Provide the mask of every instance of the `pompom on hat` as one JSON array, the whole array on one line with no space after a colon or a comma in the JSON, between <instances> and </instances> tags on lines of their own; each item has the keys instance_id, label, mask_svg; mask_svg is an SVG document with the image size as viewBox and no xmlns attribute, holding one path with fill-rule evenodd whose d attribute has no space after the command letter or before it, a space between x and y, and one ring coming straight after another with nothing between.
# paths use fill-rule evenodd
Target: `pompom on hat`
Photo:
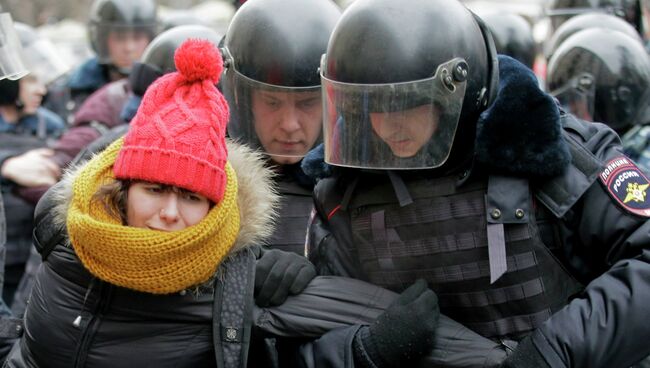
<instances>
[{"instance_id":1,"label":"pompom on hat","mask_svg":"<svg viewBox=\"0 0 650 368\"><path fill-rule=\"evenodd\" d=\"M216 87L223 69L223 61L220 53L214 44L206 40L191 39L184 42L175 52L174 59L178 72L168 73L157 80L146 90L141 104L133 120L114 165L113 170L116 178L148 181L176 186L203 195L217 204L223 197L227 181L225 169L227 158L225 135L229 114L228 104Z\"/></svg>"}]
</instances>

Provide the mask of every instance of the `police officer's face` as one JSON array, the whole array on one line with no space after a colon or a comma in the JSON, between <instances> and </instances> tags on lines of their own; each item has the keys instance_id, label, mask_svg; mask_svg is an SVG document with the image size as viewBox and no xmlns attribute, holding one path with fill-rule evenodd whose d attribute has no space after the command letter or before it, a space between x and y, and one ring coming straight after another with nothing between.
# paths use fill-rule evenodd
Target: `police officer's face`
<instances>
[{"instance_id":1,"label":"police officer's face","mask_svg":"<svg viewBox=\"0 0 650 368\"><path fill-rule=\"evenodd\" d=\"M43 97L47 91L44 85L40 82L36 76L31 74L19 80L19 100L23 105L23 113L28 115L35 114L37 110L41 105Z\"/></svg>"},{"instance_id":2,"label":"police officer's face","mask_svg":"<svg viewBox=\"0 0 650 368\"><path fill-rule=\"evenodd\" d=\"M433 105L425 105L402 111L379 113L370 113L371 124L374 131L390 148L394 155L401 158L407 158L416 155L421 148L427 143L437 129L438 123L438 113L436 109Z\"/></svg>"},{"instance_id":3,"label":"police officer's face","mask_svg":"<svg viewBox=\"0 0 650 368\"><path fill-rule=\"evenodd\" d=\"M290 164L298 162L314 145L320 134L322 123L322 108L320 91L302 92L276 92L260 90L253 90L252 95L252 109L256 134L262 146L275 162L282 164Z\"/></svg>"},{"instance_id":4,"label":"police officer's face","mask_svg":"<svg viewBox=\"0 0 650 368\"><path fill-rule=\"evenodd\" d=\"M116 30L109 32L107 38L107 43L109 56L112 63L117 67L126 69L131 68L133 63L138 60L139 60L144 50L150 41L149 35L146 32L133 30Z\"/></svg>"},{"instance_id":5,"label":"police officer's face","mask_svg":"<svg viewBox=\"0 0 650 368\"><path fill-rule=\"evenodd\" d=\"M211 206L210 200L199 194L172 187L162 185L157 183L143 182L135 182L130 185L128 190L126 218L129 226L162 231L177 231L196 224L206 216Z\"/></svg>"}]
</instances>

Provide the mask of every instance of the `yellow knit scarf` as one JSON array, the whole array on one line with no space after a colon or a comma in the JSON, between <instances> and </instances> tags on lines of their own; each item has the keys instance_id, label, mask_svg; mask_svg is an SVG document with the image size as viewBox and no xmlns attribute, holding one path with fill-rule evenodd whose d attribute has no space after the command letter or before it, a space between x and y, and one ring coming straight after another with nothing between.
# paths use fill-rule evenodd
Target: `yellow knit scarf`
<instances>
[{"instance_id":1,"label":"yellow knit scarf","mask_svg":"<svg viewBox=\"0 0 650 368\"><path fill-rule=\"evenodd\" d=\"M238 235L240 223L237 195L238 188L236 175L230 164L226 163L227 184L223 199L213 207L201 222L179 231L165 232L126 226L107 212L102 203L91 198L100 187L114 179L112 167L124 140L120 138L100 154L87 163L74 180L72 201L67 214L67 228L73 248L83 264L93 275L112 284L139 291L156 294L165 294L179 291L206 281L214 274L218 266L231 249Z\"/></svg>"}]
</instances>

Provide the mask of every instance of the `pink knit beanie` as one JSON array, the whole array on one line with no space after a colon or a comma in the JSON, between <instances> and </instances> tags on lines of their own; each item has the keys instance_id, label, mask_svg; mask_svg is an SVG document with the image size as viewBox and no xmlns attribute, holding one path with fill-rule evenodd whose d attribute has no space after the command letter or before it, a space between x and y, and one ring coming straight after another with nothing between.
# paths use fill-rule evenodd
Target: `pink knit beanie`
<instances>
[{"instance_id":1,"label":"pink knit beanie","mask_svg":"<svg viewBox=\"0 0 650 368\"><path fill-rule=\"evenodd\" d=\"M225 143L225 130L230 115L227 102L215 86L219 79L223 68L222 58L217 48L210 41L191 39L184 42L177 50L174 57L177 72L169 73L158 79L147 89L137 113L133 119L113 168L116 178L148 181L176 186L205 196L216 203L222 199L227 181L225 166L227 159L227 149Z\"/></svg>"}]
</instances>

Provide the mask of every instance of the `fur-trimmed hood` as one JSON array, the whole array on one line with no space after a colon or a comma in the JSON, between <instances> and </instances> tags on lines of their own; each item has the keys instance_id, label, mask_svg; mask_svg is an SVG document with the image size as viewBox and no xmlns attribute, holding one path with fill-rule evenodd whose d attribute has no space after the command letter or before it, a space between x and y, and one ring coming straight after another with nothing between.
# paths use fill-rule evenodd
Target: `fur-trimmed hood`
<instances>
[{"instance_id":1,"label":"fur-trimmed hood","mask_svg":"<svg viewBox=\"0 0 650 368\"><path fill-rule=\"evenodd\" d=\"M497 96L493 104L482 113L477 123L477 134L475 146L475 161L478 166L491 173L525 177L551 177L562 173L570 163L571 159L567 143L563 135L559 108L554 98L540 89L537 79L531 70L511 57L499 55L499 86ZM324 162L324 153L322 144L310 152L303 160L302 166L305 173L315 179L321 179L332 175L332 167Z\"/></svg>"},{"instance_id":2,"label":"fur-trimmed hood","mask_svg":"<svg viewBox=\"0 0 650 368\"><path fill-rule=\"evenodd\" d=\"M240 215L240 231L231 252L232 253L247 247L263 244L273 233L275 220L277 216L276 208L279 202L279 195L276 191L273 178L275 174L265 166L265 159L263 155L243 145L227 139L228 160L237 174L238 184L238 203ZM52 208L53 214L52 219L54 227L64 229L68 210L72 197L72 187L79 170L83 167L83 163L66 171L61 183L57 184L47 195L54 204Z\"/></svg>"}]
</instances>

